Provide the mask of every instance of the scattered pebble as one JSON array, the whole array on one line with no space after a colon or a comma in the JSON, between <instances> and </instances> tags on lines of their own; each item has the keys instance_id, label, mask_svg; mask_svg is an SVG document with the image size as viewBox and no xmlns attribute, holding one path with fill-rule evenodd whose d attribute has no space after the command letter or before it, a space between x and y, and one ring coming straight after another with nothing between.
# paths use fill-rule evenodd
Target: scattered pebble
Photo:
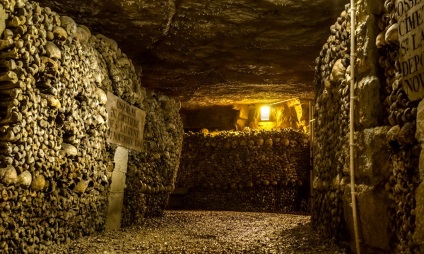
<instances>
[{"instance_id":1,"label":"scattered pebble","mask_svg":"<svg viewBox=\"0 0 424 254\"><path fill-rule=\"evenodd\" d=\"M217 211L165 211L164 216L155 218L145 219L142 225L132 227L81 238L67 244L53 246L50 253L80 253L89 254L100 253L107 254L130 253L184 253L188 254L195 253L264 253L343 254L347 252L329 240L323 238L311 228L310 216L289 214Z\"/></svg>"}]
</instances>

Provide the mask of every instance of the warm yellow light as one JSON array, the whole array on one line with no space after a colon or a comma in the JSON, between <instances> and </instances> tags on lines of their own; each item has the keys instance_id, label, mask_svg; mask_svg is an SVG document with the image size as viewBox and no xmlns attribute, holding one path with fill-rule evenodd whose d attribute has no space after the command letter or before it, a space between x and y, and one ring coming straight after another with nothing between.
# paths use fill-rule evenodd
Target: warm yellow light
<instances>
[{"instance_id":1,"label":"warm yellow light","mask_svg":"<svg viewBox=\"0 0 424 254\"><path fill-rule=\"evenodd\" d=\"M270 119L270 107L268 106L262 106L260 110L260 117L261 121L269 121Z\"/></svg>"}]
</instances>

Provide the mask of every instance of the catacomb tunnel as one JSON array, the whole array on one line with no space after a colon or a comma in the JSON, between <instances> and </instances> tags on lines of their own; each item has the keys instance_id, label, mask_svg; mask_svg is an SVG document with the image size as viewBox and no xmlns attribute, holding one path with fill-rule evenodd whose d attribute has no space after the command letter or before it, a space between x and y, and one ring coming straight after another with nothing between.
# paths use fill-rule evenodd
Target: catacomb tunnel
<instances>
[{"instance_id":1,"label":"catacomb tunnel","mask_svg":"<svg viewBox=\"0 0 424 254\"><path fill-rule=\"evenodd\" d=\"M424 141L424 84L423 79L424 3L420 0L213 0L156 0L61 1L0 0L0 253L352 253L424 253L424 188L421 180L424 157L421 148Z\"/></svg>"}]
</instances>

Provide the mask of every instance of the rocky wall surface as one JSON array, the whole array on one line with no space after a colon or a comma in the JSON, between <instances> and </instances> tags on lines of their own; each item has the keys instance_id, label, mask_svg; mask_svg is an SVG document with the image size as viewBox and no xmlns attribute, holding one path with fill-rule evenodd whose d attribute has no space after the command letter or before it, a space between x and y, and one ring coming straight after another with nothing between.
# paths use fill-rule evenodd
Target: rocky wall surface
<instances>
[{"instance_id":1,"label":"rocky wall surface","mask_svg":"<svg viewBox=\"0 0 424 254\"><path fill-rule=\"evenodd\" d=\"M415 195L419 180L418 173L418 160L421 149L415 137L417 108L418 102L410 101L402 87L399 65L399 47L395 9L396 1L357 1L356 15L357 57L355 64L355 135L356 163L355 174L361 247L367 253L416 253L417 242L413 240L416 213L415 206ZM350 72L350 5L331 28L331 35L318 57L315 81L317 91L315 132L317 136L314 145L314 187L312 215L314 225L322 232L332 237L353 241L353 234L349 166L349 113L350 103L349 94Z\"/></svg>"},{"instance_id":2,"label":"rocky wall surface","mask_svg":"<svg viewBox=\"0 0 424 254\"><path fill-rule=\"evenodd\" d=\"M60 243L104 229L111 176L114 166L113 158L116 146L106 143L106 136L109 131L106 92L112 92L130 104L147 111L146 140L155 140L160 147L159 155L163 156L167 149L171 149L170 158L162 158L163 167L154 174L161 174L158 191L170 193L178 164L175 158L179 153L180 143L178 109L169 97L157 98L152 95L146 96L146 92L141 88L139 79L130 60L120 50L116 42L101 35L92 36L88 28L78 25L70 17L60 16L49 8L42 8L36 3L23 0L13 1L0 1L0 69L0 208L1 212L0 227L0 253L45 253L49 245ZM137 158L151 157L152 149L147 149L142 153L131 153L129 175L134 171L152 172L148 170L143 171L147 164L137 165ZM175 128L168 133L167 139L159 141L164 129L168 130L173 123ZM157 203L158 198L152 197L146 203L147 207ZM131 188L135 179L128 183L131 195L140 191ZM135 208L126 203L127 212ZM156 189L152 182L144 181Z\"/></svg>"},{"instance_id":3,"label":"rocky wall surface","mask_svg":"<svg viewBox=\"0 0 424 254\"><path fill-rule=\"evenodd\" d=\"M306 205L309 192L309 139L304 133L290 129L283 129L279 131L231 132L220 132L215 135L200 133L188 133L184 135L182 155L175 187L189 188L189 192L183 200L183 207L194 209L206 209L256 211L293 211L300 208L302 200Z\"/></svg>"}]
</instances>

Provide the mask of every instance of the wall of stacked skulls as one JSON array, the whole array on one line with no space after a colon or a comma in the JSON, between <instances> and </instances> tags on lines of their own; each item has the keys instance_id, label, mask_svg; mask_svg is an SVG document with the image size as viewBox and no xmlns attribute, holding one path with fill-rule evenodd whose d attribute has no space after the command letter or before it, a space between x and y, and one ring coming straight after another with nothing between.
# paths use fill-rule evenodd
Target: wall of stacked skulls
<instances>
[{"instance_id":1,"label":"wall of stacked skulls","mask_svg":"<svg viewBox=\"0 0 424 254\"><path fill-rule=\"evenodd\" d=\"M127 185L124 202L124 209L123 225L129 225L140 222L146 217L157 216L161 215L168 202L169 194L175 189L175 182L180 161L180 156L182 148L183 128L179 113L180 104L173 99L163 95L159 95L152 91L147 91L147 98L144 102L146 110L146 123L144 131L144 151L140 153L130 153L127 177Z\"/></svg>"},{"instance_id":2,"label":"wall of stacked skulls","mask_svg":"<svg viewBox=\"0 0 424 254\"><path fill-rule=\"evenodd\" d=\"M424 216L423 211L416 208L417 188L420 181L419 176L418 164L421 148L415 138L418 103L409 100L401 84L401 76L399 64L399 47L395 0L357 1L356 16L357 20L356 31L357 59L355 63L355 88L356 102L355 110L356 186L361 246L363 250L375 253L417 253L423 235L416 235L416 218ZM327 235L342 240L353 241L353 235L349 167L349 114L350 102L349 98L350 68L350 5L345 10L330 29L331 34L324 46L316 62L315 84L317 89L316 100L314 156L314 171L312 219L314 226Z\"/></svg>"},{"instance_id":3,"label":"wall of stacked skulls","mask_svg":"<svg viewBox=\"0 0 424 254\"><path fill-rule=\"evenodd\" d=\"M291 129L284 129L277 131L258 131L236 132L224 131L214 135L199 133L184 133L183 147L180 165L175 187L188 188L189 192L183 199L183 207L187 208L253 211L292 211L301 208L301 197L306 205L309 192L309 174L310 170L309 145L309 140L305 133Z\"/></svg>"},{"instance_id":4,"label":"wall of stacked skulls","mask_svg":"<svg viewBox=\"0 0 424 254\"><path fill-rule=\"evenodd\" d=\"M101 35L92 36L88 27L77 25L70 17L60 16L49 8L40 7L37 3L23 0L17 1L1 0L0 17L6 17L0 21L0 179L0 253L45 253L49 245L63 242L104 229L111 176L114 166L113 157L116 146L106 143L106 135L109 128L105 104L107 100L106 92L110 91L127 102L147 112L145 132L146 137L145 150L139 153L130 152L128 174L138 178L129 178L125 192L124 222L129 223L128 218L160 214L167 196L172 190L181 149L182 129L178 114L178 107L172 99L146 91L142 88L131 61L120 50L116 42ZM138 202L142 207L130 202Z\"/></svg>"},{"instance_id":5,"label":"wall of stacked skulls","mask_svg":"<svg viewBox=\"0 0 424 254\"><path fill-rule=\"evenodd\" d=\"M346 70L349 65L349 51L350 25L348 13L345 10L338 19L336 24L331 27L331 36L324 45L316 62L316 67L315 82L317 94L315 108L315 123L314 162L313 202L312 205L312 219L316 227L328 235L332 235L340 237L345 236L346 229L343 211L343 190L331 184L333 179L340 181L342 176L347 175L343 173L344 165L348 163L348 157L343 156L342 152L348 149L347 134L349 131L349 85L345 76ZM332 84L337 86L332 89ZM332 69L335 69L334 74L332 73Z\"/></svg>"}]
</instances>

